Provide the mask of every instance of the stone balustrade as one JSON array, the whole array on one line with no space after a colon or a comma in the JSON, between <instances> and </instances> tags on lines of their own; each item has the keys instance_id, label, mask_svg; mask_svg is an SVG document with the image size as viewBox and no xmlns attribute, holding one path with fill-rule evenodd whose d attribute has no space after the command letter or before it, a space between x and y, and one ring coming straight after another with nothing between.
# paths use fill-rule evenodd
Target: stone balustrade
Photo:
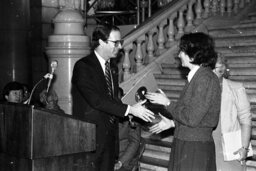
<instances>
[{"instance_id":1,"label":"stone balustrade","mask_svg":"<svg viewBox=\"0 0 256 171\"><path fill-rule=\"evenodd\" d=\"M250 3L250 0L188 0L174 0L163 8L163 10L155 14L149 19L143 23L131 33L124 37L124 43L123 47L124 51L124 58L122 66L123 68L123 81L127 81L134 75L142 70L145 66L153 61L166 51L172 47L183 34L188 32L195 31L194 29L207 18L212 17L218 15L223 16L227 16L236 15L240 9L245 7L246 3ZM200 31L207 31L207 29L203 29L205 30Z\"/></svg>"}]
</instances>

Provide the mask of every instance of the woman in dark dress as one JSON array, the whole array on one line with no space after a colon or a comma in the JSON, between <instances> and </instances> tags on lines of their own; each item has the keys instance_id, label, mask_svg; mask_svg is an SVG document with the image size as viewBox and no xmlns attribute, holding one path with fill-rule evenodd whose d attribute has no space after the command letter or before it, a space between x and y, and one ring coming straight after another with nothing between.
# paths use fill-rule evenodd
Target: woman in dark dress
<instances>
[{"instance_id":1,"label":"woman in dark dress","mask_svg":"<svg viewBox=\"0 0 256 171\"><path fill-rule=\"evenodd\" d=\"M215 66L217 58L217 54L214 49L214 41L210 36L203 33L189 33L191 34L186 34L181 37L179 48L179 57L183 67L188 67L190 71L187 77L187 82L177 102L173 102L163 93L147 93L146 97L153 103L165 105L170 113L170 118L174 119L175 127L174 137L168 171L216 171L215 152L215 148L212 133L218 122L220 107L221 91L218 78L216 76L212 71Z\"/></svg>"}]
</instances>

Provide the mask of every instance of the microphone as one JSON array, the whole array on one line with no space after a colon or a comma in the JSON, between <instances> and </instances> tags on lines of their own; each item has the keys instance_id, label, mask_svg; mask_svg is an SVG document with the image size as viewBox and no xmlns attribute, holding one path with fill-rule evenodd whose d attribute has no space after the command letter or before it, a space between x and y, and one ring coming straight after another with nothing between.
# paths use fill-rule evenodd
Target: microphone
<instances>
[{"instance_id":1,"label":"microphone","mask_svg":"<svg viewBox=\"0 0 256 171\"><path fill-rule=\"evenodd\" d=\"M46 80L46 79L51 77L51 75L52 74L48 73L47 74L42 77L44 78L42 78L36 83L32 89L32 90L28 99L28 100L23 103L29 105L30 105L31 100L34 92L37 87L42 81Z\"/></svg>"},{"instance_id":2,"label":"microphone","mask_svg":"<svg viewBox=\"0 0 256 171\"><path fill-rule=\"evenodd\" d=\"M52 61L51 64L51 73L47 73L47 74L43 76L43 78L38 81L34 86L27 101L23 103L29 105L30 105L31 100L34 92L38 85L43 81L47 79L49 79L47 89L47 94L51 83L52 77L53 79L53 74L55 70L57 67L57 61Z\"/></svg>"},{"instance_id":3,"label":"microphone","mask_svg":"<svg viewBox=\"0 0 256 171\"><path fill-rule=\"evenodd\" d=\"M53 77L54 72L56 69L58 64L59 63L55 60L51 62L51 71L47 86L47 88L46 92L48 93L49 89L50 88Z\"/></svg>"}]
</instances>

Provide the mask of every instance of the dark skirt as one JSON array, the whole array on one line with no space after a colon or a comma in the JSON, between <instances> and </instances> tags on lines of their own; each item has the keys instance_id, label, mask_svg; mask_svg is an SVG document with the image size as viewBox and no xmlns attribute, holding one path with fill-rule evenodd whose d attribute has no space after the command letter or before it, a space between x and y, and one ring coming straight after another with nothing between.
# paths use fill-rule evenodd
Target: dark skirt
<instances>
[{"instance_id":1,"label":"dark skirt","mask_svg":"<svg viewBox=\"0 0 256 171\"><path fill-rule=\"evenodd\" d=\"M213 141L183 141L175 138L173 142L168 169L168 171L216 171L215 150L215 146Z\"/></svg>"}]
</instances>

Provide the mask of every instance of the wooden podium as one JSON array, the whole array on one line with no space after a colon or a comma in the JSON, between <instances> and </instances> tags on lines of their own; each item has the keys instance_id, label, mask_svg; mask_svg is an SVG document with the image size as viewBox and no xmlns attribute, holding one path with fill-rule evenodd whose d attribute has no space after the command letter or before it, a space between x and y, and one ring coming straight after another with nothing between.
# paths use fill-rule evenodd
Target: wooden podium
<instances>
[{"instance_id":1,"label":"wooden podium","mask_svg":"<svg viewBox=\"0 0 256 171\"><path fill-rule=\"evenodd\" d=\"M54 113L48 110L19 104L0 104L0 170L9 171L64 171L85 171L89 164L87 160L91 152L95 150L96 138L95 125L90 123L79 120L72 116L66 114Z\"/></svg>"}]
</instances>

